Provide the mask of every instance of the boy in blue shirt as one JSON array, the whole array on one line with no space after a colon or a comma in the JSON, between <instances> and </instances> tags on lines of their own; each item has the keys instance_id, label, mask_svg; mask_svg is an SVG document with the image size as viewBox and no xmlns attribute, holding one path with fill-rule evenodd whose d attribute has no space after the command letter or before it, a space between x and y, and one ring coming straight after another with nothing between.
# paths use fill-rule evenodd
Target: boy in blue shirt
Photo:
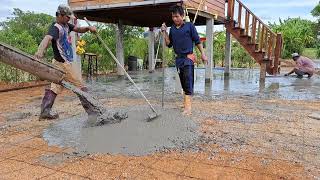
<instances>
[{"instance_id":1,"label":"boy in blue shirt","mask_svg":"<svg viewBox=\"0 0 320 180\"><path fill-rule=\"evenodd\" d=\"M184 93L184 109L183 114L188 115L192 115L191 103L193 91L194 83L194 68L195 56L193 53L193 44L194 42L201 53L201 58L205 64L207 62L207 58L204 52L199 36L195 27L192 23L188 22L184 22L184 9L180 6L176 5L170 8L172 18L174 25L170 28L170 32L168 35L166 26L163 22L161 29L164 35L166 44L169 47L173 47L174 51L176 54L176 62L175 60L177 70L180 78L181 85L183 89Z\"/></svg>"}]
</instances>

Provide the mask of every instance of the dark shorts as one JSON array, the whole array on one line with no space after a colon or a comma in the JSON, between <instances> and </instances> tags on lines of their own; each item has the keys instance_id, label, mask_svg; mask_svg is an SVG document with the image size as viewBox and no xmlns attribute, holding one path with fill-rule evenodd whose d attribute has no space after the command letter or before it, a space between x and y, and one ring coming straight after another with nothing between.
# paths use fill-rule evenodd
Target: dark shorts
<instances>
[{"instance_id":1,"label":"dark shorts","mask_svg":"<svg viewBox=\"0 0 320 180\"><path fill-rule=\"evenodd\" d=\"M177 69L179 76L181 84L182 87L185 94L186 95L191 95L193 94L194 84L194 65L184 65L186 66L178 67L177 68Z\"/></svg>"}]
</instances>

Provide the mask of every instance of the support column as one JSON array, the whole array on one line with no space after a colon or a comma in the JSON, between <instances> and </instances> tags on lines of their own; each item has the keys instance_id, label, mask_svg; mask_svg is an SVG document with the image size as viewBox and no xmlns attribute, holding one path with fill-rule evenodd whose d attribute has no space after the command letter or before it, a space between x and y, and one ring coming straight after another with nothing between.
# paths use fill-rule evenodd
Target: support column
<instances>
[{"instance_id":1,"label":"support column","mask_svg":"<svg viewBox=\"0 0 320 180\"><path fill-rule=\"evenodd\" d=\"M224 90L229 92L230 90L230 78L228 76L224 76Z\"/></svg>"},{"instance_id":2,"label":"support column","mask_svg":"<svg viewBox=\"0 0 320 180\"><path fill-rule=\"evenodd\" d=\"M259 92L263 92L265 88L265 81L266 75L267 63L269 63L269 60L268 59L264 59L261 64L260 67L261 65L260 69L260 73L259 88Z\"/></svg>"},{"instance_id":3,"label":"support column","mask_svg":"<svg viewBox=\"0 0 320 180\"><path fill-rule=\"evenodd\" d=\"M208 60L208 64L206 65L205 74L205 82L211 82L213 77L213 42L213 38L214 19L210 18L209 20L209 17L206 21L206 53Z\"/></svg>"},{"instance_id":4,"label":"support column","mask_svg":"<svg viewBox=\"0 0 320 180\"><path fill-rule=\"evenodd\" d=\"M231 64L231 33L227 31L226 32L226 39L225 54L224 70L224 75L227 76L231 75L230 74Z\"/></svg>"},{"instance_id":5,"label":"support column","mask_svg":"<svg viewBox=\"0 0 320 180\"><path fill-rule=\"evenodd\" d=\"M154 50L155 42L155 34L153 28L149 28L149 32L148 36L149 40L148 45L148 69L149 71L153 71L155 68L155 56L154 58L155 54Z\"/></svg>"},{"instance_id":6,"label":"support column","mask_svg":"<svg viewBox=\"0 0 320 180\"><path fill-rule=\"evenodd\" d=\"M123 41L123 37L124 29L123 24L121 20L119 20L119 22L117 24L117 28L116 35L117 39L116 48L116 56L121 65L124 67L124 52ZM121 76L124 76L124 73L122 69L118 64L117 67L117 74Z\"/></svg>"}]
</instances>

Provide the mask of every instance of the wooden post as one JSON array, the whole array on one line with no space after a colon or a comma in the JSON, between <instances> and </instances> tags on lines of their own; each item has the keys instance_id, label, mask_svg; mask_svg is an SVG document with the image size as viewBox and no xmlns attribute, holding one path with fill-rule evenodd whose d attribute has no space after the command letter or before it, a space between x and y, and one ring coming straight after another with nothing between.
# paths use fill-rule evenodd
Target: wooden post
<instances>
[{"instance_id":1,"label":"wooden post","mask_svg":"<svg viewBox=\"0 0 320 180\"><path fill-rule=\"evenodd\" d=\"M260 33L261 33L260 37L259 46L259 51L261 52L263 50L264 46L264 37L265 33L264 35L265 31L265 28L263 24L260 25L262 25L262 29Z\"/></svg>"},{"instance_id":2,"label":"wooden post","mask_svg":"<svg viewBox=\"0 0 320 180\"><path fill-rule=\"evenodd\" d=\"M233 21L234 19L234 7L235 3L234 0L228 0L228 10L227 15L230 21Z\"/></svg>"},{"instance_id":3,"label":"wooden post","mask_svg":"<svg viewBox=\"0 0 320 180\"><path fill-rule=\"evenodd\" d=\"M231 63L231 33L227 31L226 32L226 40L225 55L224 70L224 74L225 76L229 76L230 75Z\"/></svg>"},{"instance_id":4,"label":"wooden post","mask_svg":"<svg viewBox=\"0 0 320 180\"><path fill-rule=\"evenodd\" d=\"M213 38L214 19L211 18L206 20L206 52L208 60L208 64L206 65L205 74L205 82L211 82L213 77L213 42Z\"/></svg>"},{"instance_id":5,"label":"wooden post","mask_svg":"<svg viewBox=\"0 0 320 180\"><path fill-rule=\"evenodd\" d=\"M255 16L252 16L252 33L251 31L252 37L252 42L251 43L255 45L256 43L256 27L257 23L256 18Z\"/></svg>"},{"instance_id":6,"label":"wooden post","mask_svg":"<svg viewBox=\"0 0 320 180\"><path fill-rule=\"evenodd\" d=\"M155 59L154 55L155 55L154 49L155 43L155 32L154 34L153 28L149 28L149 32L148 36L149 40L148 45L148 67L149 71L153 71L155 68L155 64L154 64Z\"/></svg>"},{"instance_id":7,"label":"wooden post","mask_svg":"<svg viewBox=\"0 0 320 180\"><path fill-rule=\"evenodd\" d=\"M124 66L124 54L123 39L123 35L124 31L123 24L121 20L119 20L119 22L117 24L117 28L116 35L117 39L116 48L116 56L121 65ZM117 67L117 74L121 76L124 76L124 73L122 69L118 64Z\"/></svg>"},{"instance_id":8,"label":"wooden post","mask_svg":"<svg viewBox=\"0 0 320 180\"><path fill-rule=\"evenodd\" d=\"M266 69L267 71L267 63L269 63L269 60L265 58L265 60L264 58L260 66L260 79L259 83L260 91L264 89L265 87Z\"/></svg>"},{"instance_id":9,"label":"wooden post","mask_svg":"<svg viewBox=\"0 0 320 180\"><path fill-rule=\"evenodd\" d=\"M242 25L242 4L239 4L238 17L238 22L240 28Z\"/></svg>"},{"instance_id":10,"label":"wooden post","mask_svg":"<svg viewBox=\"0 0 320 180\"><path fill-rule=\"evenodd\" d=\"M274 66L274 74L279 74L280 72L279 66L280 64L280 60L279 60L281 55L282 39L282 35L278 33L276 37L275 55Z\"/></svg>"},{"instance_id":11,"label":"wooden post","mask_svg":"<svg viewBox=\"0 0 320 180\"><path fill-rule=\"evenodd\" d=\"M249 25L250 21L249 23L250 19L250 12L249 14L248 10L246 10L245 19L245 35L249 35Z\"/></svg>"}]
</instances>

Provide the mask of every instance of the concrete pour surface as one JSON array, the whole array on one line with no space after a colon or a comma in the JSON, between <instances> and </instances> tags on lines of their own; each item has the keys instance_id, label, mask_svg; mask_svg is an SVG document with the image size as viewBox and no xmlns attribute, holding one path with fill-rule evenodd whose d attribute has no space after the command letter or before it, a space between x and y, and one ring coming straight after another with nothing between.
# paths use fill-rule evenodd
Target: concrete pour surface
<instances>
[{"instance_id":1,"label":"concrete pour surface","mask_svg":"<svg viewBox=\"0 0 320 180\"><path fill-rule=\"evenodd\" d=\"M80 115L55 123L45 130L43 137L51 145L57 145L63 147L74 147L79 151L91 153L103 153L137 155L143 155L158 151L175 148L183 149L188 147L198 140L197 125L191 119L181 115L180 109L166 108L159 113L162 114L151 122L147 122L146 118L150 112L147 106L137 106L127 109L128 114L128 118L124 120L120 123L91 127L86 126L87 120L87 116Z\"/></svg>"}]
</instances>

